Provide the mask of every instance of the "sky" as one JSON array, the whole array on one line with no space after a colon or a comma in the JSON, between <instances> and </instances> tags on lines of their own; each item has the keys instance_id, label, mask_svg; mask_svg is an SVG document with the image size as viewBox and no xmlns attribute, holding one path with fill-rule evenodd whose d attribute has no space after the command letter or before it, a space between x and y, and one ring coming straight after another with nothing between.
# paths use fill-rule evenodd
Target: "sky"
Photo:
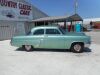
<instances>
[{"instance_id":1,"label":"sky","mask_svg":"<svg viewBox=\"0 0 100 75\"><path fill-rule=\"evenodd\" d=\"M28 1L39 9L46 13L47 15L52 16L59 16L70 15L74 14L74 10L75 12L74 8L75 4L75 0L28 0ZM86 18L100 18L100 0L77 0L78 3L77 12L81 17Z\"/></svg>"}]
</instances>

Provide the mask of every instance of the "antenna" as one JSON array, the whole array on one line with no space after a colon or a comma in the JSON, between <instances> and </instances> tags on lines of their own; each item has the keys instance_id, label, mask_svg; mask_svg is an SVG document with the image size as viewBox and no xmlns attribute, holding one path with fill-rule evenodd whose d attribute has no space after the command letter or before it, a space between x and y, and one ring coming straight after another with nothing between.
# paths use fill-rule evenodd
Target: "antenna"
<instances>
[{"instance_id":1,"label":"antenna","mask_svg":"<svg viewBox=\"0 0 100 75\"><path fill-rule=\"evenodd\" d=\"M79 1L75 0L75 7L74 5L75 11L75 15L77 13L78 3L78 2Z\"/></svg>"}]
</instances>

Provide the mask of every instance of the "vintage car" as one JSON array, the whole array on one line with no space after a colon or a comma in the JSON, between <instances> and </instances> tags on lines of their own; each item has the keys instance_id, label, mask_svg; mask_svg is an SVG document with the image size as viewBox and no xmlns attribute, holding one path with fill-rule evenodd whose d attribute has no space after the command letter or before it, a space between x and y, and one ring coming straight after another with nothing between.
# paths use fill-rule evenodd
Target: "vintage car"
<instances>
[{"instance_id":1,"label":"vintage car","mask_svg":"<svg viewBox=\"0 0 100 75\"><path fill-rule=\"evenodd\" d=\"M29 34L28 32L28 35L22 36L17 36L12 38L11 41L11 45L14 46L20 47L24 47L26 51L31 51L35 49L33 48L50 49L68 49L72 51L73 52L78 53L83 52L84 48L85 47L89 47L91 43L91 39L90 36L85 35L85 33L81 32L76 32L78 33L74 32L65 32L62 28L58 27L50 26L44 26L40 27L36 27L31 30Z\"/></svg>"}]
</instances>

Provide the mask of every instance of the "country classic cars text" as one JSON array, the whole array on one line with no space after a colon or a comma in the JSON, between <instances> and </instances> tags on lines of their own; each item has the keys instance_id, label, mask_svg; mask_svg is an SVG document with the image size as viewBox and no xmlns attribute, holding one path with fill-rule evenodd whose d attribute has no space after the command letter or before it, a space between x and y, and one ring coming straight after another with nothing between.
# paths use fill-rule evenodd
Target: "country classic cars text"
<instances>
[{"instance_id":1,"label":"country classic cars text","mask_svg":"<svg viewBox=\"0 0 100 75\"><path fill-rule=\"evenodd\" d=\"M4 7L17 8L20 10L20 15L30 15L30 12L32 9L30 5L27 5L23 3L11 1L12 0L0 0L0 4L3 8Z\"/></svg>"}]
</instances>

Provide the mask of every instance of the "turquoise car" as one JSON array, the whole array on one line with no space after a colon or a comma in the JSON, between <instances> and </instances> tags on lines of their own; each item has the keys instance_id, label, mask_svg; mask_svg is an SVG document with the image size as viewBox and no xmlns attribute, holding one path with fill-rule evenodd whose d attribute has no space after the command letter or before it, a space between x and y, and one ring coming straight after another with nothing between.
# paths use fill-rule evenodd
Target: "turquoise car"
<instances>
[{"instance_id":1,"label":"turquoise car","mask_svg":"<svg viewBox=\"0 0 100 75\"><path fill-rule=\"evenodd\" d=\"M29 35L21 36L17 36L12 38L11 41L11 45L14 46L20 47L24 47L26 51L30 51L34 50L34 48L50 49L70 49L72 52L79 53L84 51L84 47L89 47L91 43L91 39L90 36L85 35L85 33L80 32L82 33L70 32L65 32L62 28L58 27L46 26L42 26L44 27L36 27L32 29L30 33L27 34Z\"/></svg>"}]
</instances>

